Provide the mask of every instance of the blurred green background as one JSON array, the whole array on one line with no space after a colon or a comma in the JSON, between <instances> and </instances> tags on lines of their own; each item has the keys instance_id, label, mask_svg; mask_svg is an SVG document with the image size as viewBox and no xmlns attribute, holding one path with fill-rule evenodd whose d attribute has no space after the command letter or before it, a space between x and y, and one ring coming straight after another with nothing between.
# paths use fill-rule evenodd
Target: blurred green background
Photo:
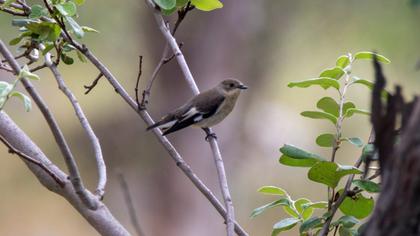
<instances>
[{"instance_id":1,"label":"blurred green background","mask_svg":"<svg viewBox=\"0 0 420 236\"><path fill-rule=\"evenodd\" d=\"M410 97L420 89L419 72L415 68L420 55L420 10L408 1L379 0L359 1L304 0L280 1L229 0L224 2L224 8L209 13L194 11L189 15L177 33L177 40L184 43L183 51L201 91L211 87L227 76L238 78L250 87L241 97L234 112L222 123L215 127L223 156L236 212L237 219L251 235L269 235L273 224L286 216L281 209L273 209L254 219L249 218L252 209L275 199L255 192L261 185L275 185L286 189L294 198L307 197L314 201L326 199L326 187L306 180L306 170L278 165L279 149L286 142L329 157L330 150L317 147L314 140L319 132L334 131L328 122L305 119L298 114L302 111L314 109L316 101L322 96L336 94L314 87L309 89L287 88L287 83L317 76L324 68L333 66L337 57L348 52L374 50L388 57L393 62L384 67L391 88L397 83L403 85L406 96ZM90 84L98 73L91 65L78 62L74 66L59 65L66 81L78 98L101 142L108 168L109 180L104 201L117 218L133 232L116 174L120 169L127 179L141 224L147 235L213 236L226 234L223 220L200 193L181 172L152 134L145 132L145 124L117 95L105 79L88 95L84 95L83 85ZM164 41L144 1L87 1L79 10L79 22L99 30L101 34L88 34L83 41L109 68L129 92L133 95L138 66L138 55L144 55L142 87L150 76L161 55ZM42 187L19 159L9 154L4 147L0 147L0 235L28 235L35 236L62 235L98 235L93 229L65 200ZM42 79L34 82L58 120L76 157L85 181L90 189L94 189L97 174L92 151L68 101L59 90L49 71L38 72ZM186 161L221 200L214 162L202 131L190 128L169 136ZM164 67L152 92L149 110L156 119L186 101L192 95L177 65L174 61ZM37 143L54 163L65 170L65 166L44 119L36 108L26 114L20 101L11 100L4 109ZM357 116L344 123L344 135L362 137L366 142L370 127L367 117ZM17 29L10 25L11 16L0 13L0 38L7 42L17 34ZM360 108L369 109L369 90L355 87L349 93L348 99L354 101ZM338 154L338 163L352 164L361 151L345 144ZM370 62L362 61L354 65L354 74L371 81L373 73ZM1 80L9 80L11 76L0 71ZM293 231L287 235L297 235Z\"/></svg>"}]
</instances>

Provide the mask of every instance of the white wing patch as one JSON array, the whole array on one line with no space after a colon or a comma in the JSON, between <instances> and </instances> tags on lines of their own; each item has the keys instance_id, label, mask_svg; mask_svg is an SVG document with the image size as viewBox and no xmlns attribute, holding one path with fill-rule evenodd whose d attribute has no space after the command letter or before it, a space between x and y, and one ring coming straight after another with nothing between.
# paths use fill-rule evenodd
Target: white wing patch
<instances>
[{"instance_id":1,"label":"white wing patch","mask_svg":"<svg viewBox=\"0 0 420 236\"><path fill-rule=\"evenodd\" d=\"M157 127L164 129L168 129L174 125L177 121L178 120L175 120L168 122Z\"/></svg>"},{"instance_id":2,"label":"white wing patch","mask_svg":"<svg viewBox=\"0 0 420 236\"><path fill-rule=\"evenodd\" d=\"M199 113L197 109L194 107L190 108L185 114L184 112L182 119L179 121L181 122L197 114L198 113Z\"/></svg>"}]
</instances>

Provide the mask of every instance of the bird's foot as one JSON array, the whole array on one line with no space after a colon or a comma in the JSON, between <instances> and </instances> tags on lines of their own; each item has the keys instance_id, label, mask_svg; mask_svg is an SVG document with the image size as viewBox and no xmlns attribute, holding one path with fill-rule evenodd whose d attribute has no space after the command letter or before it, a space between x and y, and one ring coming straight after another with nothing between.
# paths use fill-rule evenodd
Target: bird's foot
<instances>
[{"instance_id":1,"label":"bird's foot","mask_svg":"<svg viewBox=\"0 0 420 236\"><path fill-rule=\"evenodd\" d=\"M205 139L208 143L210 141L210 137L211 138L217 139L217 138L216 134L212 132L207 128L203 128L203 129L206 133L206 135Z\"/></svg>"}]
</instances>

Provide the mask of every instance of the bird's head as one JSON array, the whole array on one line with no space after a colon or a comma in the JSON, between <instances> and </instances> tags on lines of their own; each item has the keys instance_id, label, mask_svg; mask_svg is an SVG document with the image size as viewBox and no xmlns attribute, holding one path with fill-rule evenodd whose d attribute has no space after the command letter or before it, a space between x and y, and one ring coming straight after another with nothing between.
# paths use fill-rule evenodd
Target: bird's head
<instances>
[{"instance_id":1,"label":"bird's head","mask_svg":"<svg viewBox=\"0 0 420 236\"><path fill-rule=\"evenodd\" d=\"M224 80L217 86L222 89L222 91L226 92L227 93L238 92L241 90L247 89L248 87L243 84L243 83L238 80L234 79L228 79Z\"/></svg>"}]
</instances>

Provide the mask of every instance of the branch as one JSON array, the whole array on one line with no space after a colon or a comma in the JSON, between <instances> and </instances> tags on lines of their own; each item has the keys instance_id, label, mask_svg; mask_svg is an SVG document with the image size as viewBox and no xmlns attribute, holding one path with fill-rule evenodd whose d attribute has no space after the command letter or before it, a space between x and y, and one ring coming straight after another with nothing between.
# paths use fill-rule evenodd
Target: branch
<instances>
[{"instance_id":1,"label":"branch","mask_svg":"<svg viewBox=\"0 0 420 236\"><path fill-rule=\"evenodd\" d=\"M144 96L142 101L140 104L139 97L139 88L138 90L140 80L142 73L142 68L143 56L139 56L139 69L136 83L135 90L135 95L136 101L138 108L139 109L145 108L143 103L144 99ZM144 95L144 93L142 94Z\"/></svg>"},{"instance_id":2,"label":"branch","mask_svg":"<svg viewBox=\"0 0 420 236\"><path fill-rule=\"evenodd\" d=\"M194 95L199 94L199 90L197 86L183 54L182 53L178 45L169 28L165 23L164 19L160 13L155 7L154 3L150 0L146 0L147 3L152 10L156 21L158 25L161 32L172 50L188 84ZM229 190L225 172L223 163L218 146L216 138L210 137L209 141L212 150L218 173L219 183L221 187L222 193L227 211L226 217L227 231L227 235L229 236L233 235L234 231L234 210ZM212 133L211 129L208 130Z\"/></svg>"},{"instance_id":3,"label":"branch","mask_svg":"<svg viewBox=\"0 0 420 236\"><path fill-rule=\"evenodd\" d=\"M47 122L58 146L63 155L70 174L70 179L73 185L76 192L80 197L83 202L91 209L97 209L96 201L89 196L82 182L78 168L74 158L66 141L54 117L50 111L48 107L36 90L30 81L22 77L21 81L25 88L39 108ZM9 63L17 76L20 72L20 67L17 61L16 61L1 39L0 42L0 52Z\"/></svg>"},{"instance_id":4,"label":"branch","mask_svg":"<svg viewBox=\"0 0 420 236\"><path fill-rule=\"evenodd\" d=\"M3 137L0 134L0 141L9 149L9 153L16 154L24 160L34 164L38 166L46 172L52 178L63 188L65 186L65 182L45 165L45 164L28 155L27 155L16 148L11 144Z\"/></svg>"},{"instance_id":5,"label":"branch","mask_svg":"<svg viewBox=\"0 0 420 236\"><path fill-rule=\"evenodd\" d=\"M84 87L86 90L84 94L87 95L98 83L100 79L100 77L101 79L103 75L104 74L100 73L99 74L96 78L92 83L92 84L88 86L89 85L84 85Z\"/></svg>"},{"instance_id":6,"label":"branch","mask_svg":"<svg viewBox=\"0 0 420 236\"><path fill-rule=\"evenodd\" d=\"M219 213L221 215L224 217L226 216L226 211L222 205L211 191L198 177L192 170L190 166L184 161L182 157L167 138L163 136L161 131L157 129L154 129L153 132L158 140L164 147L176 164L193 183L200 192L206 197ZM129 95L121 85L115 77L103 63L97 59L95 55L85 46L78 43L75 40L73 45L100 71L113 87L115 90L122 98L144 121L148 125L154 124L154 121L146 110L139 110L136 103ZM248 235L241 227L238 223L235 222L235 232L239 235L244 236Z\"/></svg>"},{"instance_id":7,"label":"branch","mask_svg":"<svg viewBox=\"0 0 420 236\"><path fill-rule=\"evenodd\" d=\"M77 194L72 184L67 179L67 175L51 162L34 142L22 131L6 113L2 111L0 114L0 135L10 143L15 148L35 159L35 160L48 166L50 171L65 182L64 189L46 172L39 166L31 162L25 162L29 169L35 176L39 180L41 184L51 191L60 195L68 201L86 220L91 225L103 236L128 236L130 235L126 229L116 220L105 205L94 197L90 192L86 192L91 199L98 205L98 209L95 211L88 209Z\"/></svg>"},{"instance_id":8,"label":"branch","mask_svg":"<svg viewBox=\"0 0 420 236\"><path fill-rule=\"evenodd\" d=\"M61 74L58 70L56 66L51 60L51 54L46 52L45 58L45 62L48 67L51 71L57 82L60 90L66 95L71 103L80 122L83 128L86 133L94 151L98 172L98 182L95 194L101 199L103 198L105 191L106 181L107 183L106 166L103 157L100 143L83 111L76 98L69 88L66 85L63 79Z\"/></svg>"},{"instance_id":9,"label":"branch","mask_svg":"<svg viewBox=\"0 0 420 236\"><path fill-rule=\"evenodd\" d=\"M134 208L133 202L131 198L129 188L124 176L120 171L118 174L119 181L125 200L125 202L127 205L131 222L136 230L137 236L145 236L145 234L143 230L141 229L138 218L136 212Z\"/></svg>"}]
</instances>

